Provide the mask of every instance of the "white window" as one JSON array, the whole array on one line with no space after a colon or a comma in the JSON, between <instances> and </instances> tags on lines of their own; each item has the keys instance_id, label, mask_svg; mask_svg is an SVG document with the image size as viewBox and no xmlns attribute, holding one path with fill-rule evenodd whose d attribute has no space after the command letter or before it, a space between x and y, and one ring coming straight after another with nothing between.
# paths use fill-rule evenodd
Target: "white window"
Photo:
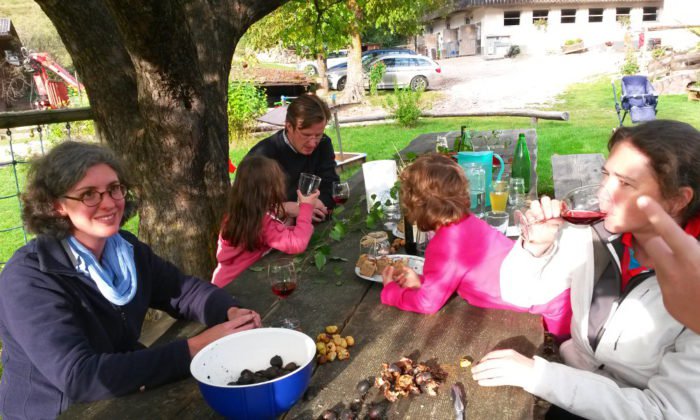
<instances>
[{"instance_id":1,"label":"white window","mask_svg":"<svg viewBox=\"0 0 700 420\"><path fill-rule=\"evenodd\" d=\"M575 23L576 15L576 9L562 9L561 12L561 22L562 24L567 23Z\"/></svg>"},{"instance_id":2,"label":"white window","mask_svg":"<svg viewBox=\"0 0 700 420\"><path fill-rule=\"evenodd\" d=\"M603 22L603 13L604 9L600 8L593 8L589 9L589 17L588 21L591 23L599 22Z\"/></svg>"},{"instance_id":3,"label":"white window","mask_svg":"<svg viewBox=\"0 0 700 420\"><path fill-rule=\"evenodd\" d=\"M645 21L657 21L658 8L656 7L643 7L643 16L642 20Z\"/></svg>"},{"instance_id":4,"label":"white window","mask_svg":"<svg viewBox=\"0 0 700 420\"><path fill-rule=\"evenodd\" d=\"M533 13L533 23L535 23L538 21L542 21L547 22L548 18L549 11L547 10L534 10Z\"/></svg>"},{"instance_id":5,"label":"white window","mask_svg":"<svg viewBox=\"0 0 700 420\"><path fill-rule=\"evenodd\" d=\"M625 21L629 22L630 16L630 8L627 8L624 7L620 8L616 8L616 22Z\"/></svg>"},{"instance_id":6,"label":"white window","mask_svg":"<svg viewBox=\"0 0 700 420\"><path fill-rule=\"evenodd\" d=\"M505 11L504 14L504 26L516 26L520 25L520 11Z\"/></svg>"}]
</instances>

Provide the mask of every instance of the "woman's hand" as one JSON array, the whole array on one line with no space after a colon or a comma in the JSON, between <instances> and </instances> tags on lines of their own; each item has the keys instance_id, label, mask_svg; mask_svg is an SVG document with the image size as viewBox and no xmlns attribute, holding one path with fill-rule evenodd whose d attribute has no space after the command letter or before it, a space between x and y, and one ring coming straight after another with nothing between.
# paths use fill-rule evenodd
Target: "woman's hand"
<instances>
[{"instance_id":1,"label":"woman's hand","mask_svg":"<svg viewBox=\"0 0 700 420\"><path fill-rule=\"evenodd\" d=\"M563 219L561 219L561 202L555 199L553 200L544 195L539 201L535 200L532 201L529 209L524 214L527 223L526 227L521 226L521 229L527 229L527 234L523 236L523 247L536 257L543 255L553 245L560 227L563 223Z\"/></svg>"},{"instance_id":2,"label":"woman's hand","mask_svg":"<svg viewBox=\"0 0 700 420\"><path fill-rule=\"evenodd\" d=\"M218 339L237 332L244 331L260 327L261 323L259 314L252 310L232 307L227 312L228 321L222 323L204 330L203 332L187 340L190 356L193 357L203 348L210 343Z\"/></svg>"},{"instance_id":3,"label":"woman's hand","mask_svg":"<svg viewBox=\"0 0 700 420\"><path fill-rule=\"evenodd\" d=\"M652 264L657 273L657 277L662 293L664 305L670 314L677 320L695 332L700 333L700 274L700 245L697 240L686 233L660 205L649 197L643 196L637 199L637 205L646 215L653 229L653 234L646 237L634 237L642 248L634 254L640 253L650 260L645 265ZM642 258L641 262L647 258Z\"/></svg>"},{"instance_id":4,"label":"woman's hand","mask_svg":"<svg viewBox=\"0 0 700 420\"><path fill-rule=\"evenodd\" d=\"M389 264L382 272L382 281L385 286L390 282L395 281L400 287L416 289L421 287L421 283L420 278L414 270L408 267L404 267L401 271L390 265Z\"/></svg>"},{"instance_id":5,"label":"woman's hand","mask_svg":"<svg viewBox=\"0 0 700 420\"><path fill-rule=\"evenodd\" d=\"M482 358L477 365L472 368L473 379L481 386L506 386L504 385L517 386L523 388L527 386L532 379L534 372L534 360L524 356L512 349L492 351Z\"/></svg>"}]
</instances>

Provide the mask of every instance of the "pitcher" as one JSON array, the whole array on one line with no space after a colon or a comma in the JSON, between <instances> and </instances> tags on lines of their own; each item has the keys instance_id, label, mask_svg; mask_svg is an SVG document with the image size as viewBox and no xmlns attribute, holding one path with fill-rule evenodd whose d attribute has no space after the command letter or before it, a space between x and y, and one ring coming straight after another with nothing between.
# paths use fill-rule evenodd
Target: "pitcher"
<instances>
[{"instance_id":1,"label":"pitcher","mask_svg":"<svg viewBox=\"0 0 700 420\"><path fill-rule=\"evenodd\" d=\"M457 154L458 164L464 168L467 165L471 163L476 163L482 166L486 174L485 180L486 182L485 188L486 196L486 206L491 206L489 194L491 188L493 165L493 158L496 158L500 165L498 174L496 179L501 179L504 171L504 162L501 156L491 151L479 151L477 152L460 152Z\"/></svg>"}]
</instances>

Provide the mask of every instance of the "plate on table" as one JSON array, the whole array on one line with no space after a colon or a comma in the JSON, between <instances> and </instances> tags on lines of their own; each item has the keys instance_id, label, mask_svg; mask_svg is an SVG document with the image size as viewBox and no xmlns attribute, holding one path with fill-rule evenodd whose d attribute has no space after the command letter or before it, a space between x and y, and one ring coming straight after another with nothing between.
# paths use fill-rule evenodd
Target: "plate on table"
<instances>
[{"instance_id":1,"label":"plate on table","mask_svg":"<svg viewBox=\"0 0 700 420\"><path fill-rule=\"evenodd\" d=\"M404 232L399 231L398 226L398 224L394 226L391 233L392 233L394 237L402 239L405 239L405 235Z\"/></svg>"},{"instance_id":2,"label":"plate on table","mask_svg":"<svg viewBox=\"0 0 700 420\"><path fill-rule=\"evenodd\" d=\"M386 256L393 261L393 260L402 259L407 260L408 266L418 273L419 275L423 273L424 258L412 255L396 254ZM355 272L357 276L363 279L380 283L382 283L382 277L380 273L377 273L371 277L360 274L360 268L356 266L355 268Z\"/></svg>"}]
</instances>

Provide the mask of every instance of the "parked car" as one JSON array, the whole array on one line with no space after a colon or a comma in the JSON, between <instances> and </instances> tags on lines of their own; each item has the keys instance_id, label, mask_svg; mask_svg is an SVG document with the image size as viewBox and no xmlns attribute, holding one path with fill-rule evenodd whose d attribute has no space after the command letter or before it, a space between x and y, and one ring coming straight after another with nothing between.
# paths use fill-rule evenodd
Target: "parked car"
<instances>
[{"instance_id":1,"label":"parked car","mask_svg":"<svg viewBox=\"0 0 700 420\"><path fill-rule=\"evenodd\" d=\"M425 89L439 81L441 74L441 70L438 63L425 56L401 54L391 54L389 55L383 55L373 60L363 63L363 75L365 88L369 89L369 72L372 67L381 61L386 67L386 72L377 87L380 89L390 89L396 87L403 87L410 86L411 90ZM344 89L346 81L347 67L337 66L327 72L329 83L329 87L340 91Z\"/></svg>"},{"instance_id":2,"label":"parked car","mask_svg":"<svg viewBox=\"0 0 700 420\"><path fill-rule=\"evenodd\" d=\"M339 64L346 62L347 58L348 50L339 50L339 51L328 53L326 60L326 65L328 69ZM315 76L319 74L318 66L316 60L307 60L301 62L296 65L297 69L302 71L310 76Z\"/></svg>"},{"instance_id":3,"label":"parked car","mask_svg":"<svg viewBox=\"0 0 700 420\"><path fill-rule=\"evenodd\" d=\"M394 55L417 55L414 50L399 48L393 48L389 49L380 49L364 51L361 56L362 63L364 64L368 63L376 58L380 56L393 54ZM347 57L346 60L334 66L328 66L328 70L333 69L347 68Z\"/></svg>"}]
</instances>

